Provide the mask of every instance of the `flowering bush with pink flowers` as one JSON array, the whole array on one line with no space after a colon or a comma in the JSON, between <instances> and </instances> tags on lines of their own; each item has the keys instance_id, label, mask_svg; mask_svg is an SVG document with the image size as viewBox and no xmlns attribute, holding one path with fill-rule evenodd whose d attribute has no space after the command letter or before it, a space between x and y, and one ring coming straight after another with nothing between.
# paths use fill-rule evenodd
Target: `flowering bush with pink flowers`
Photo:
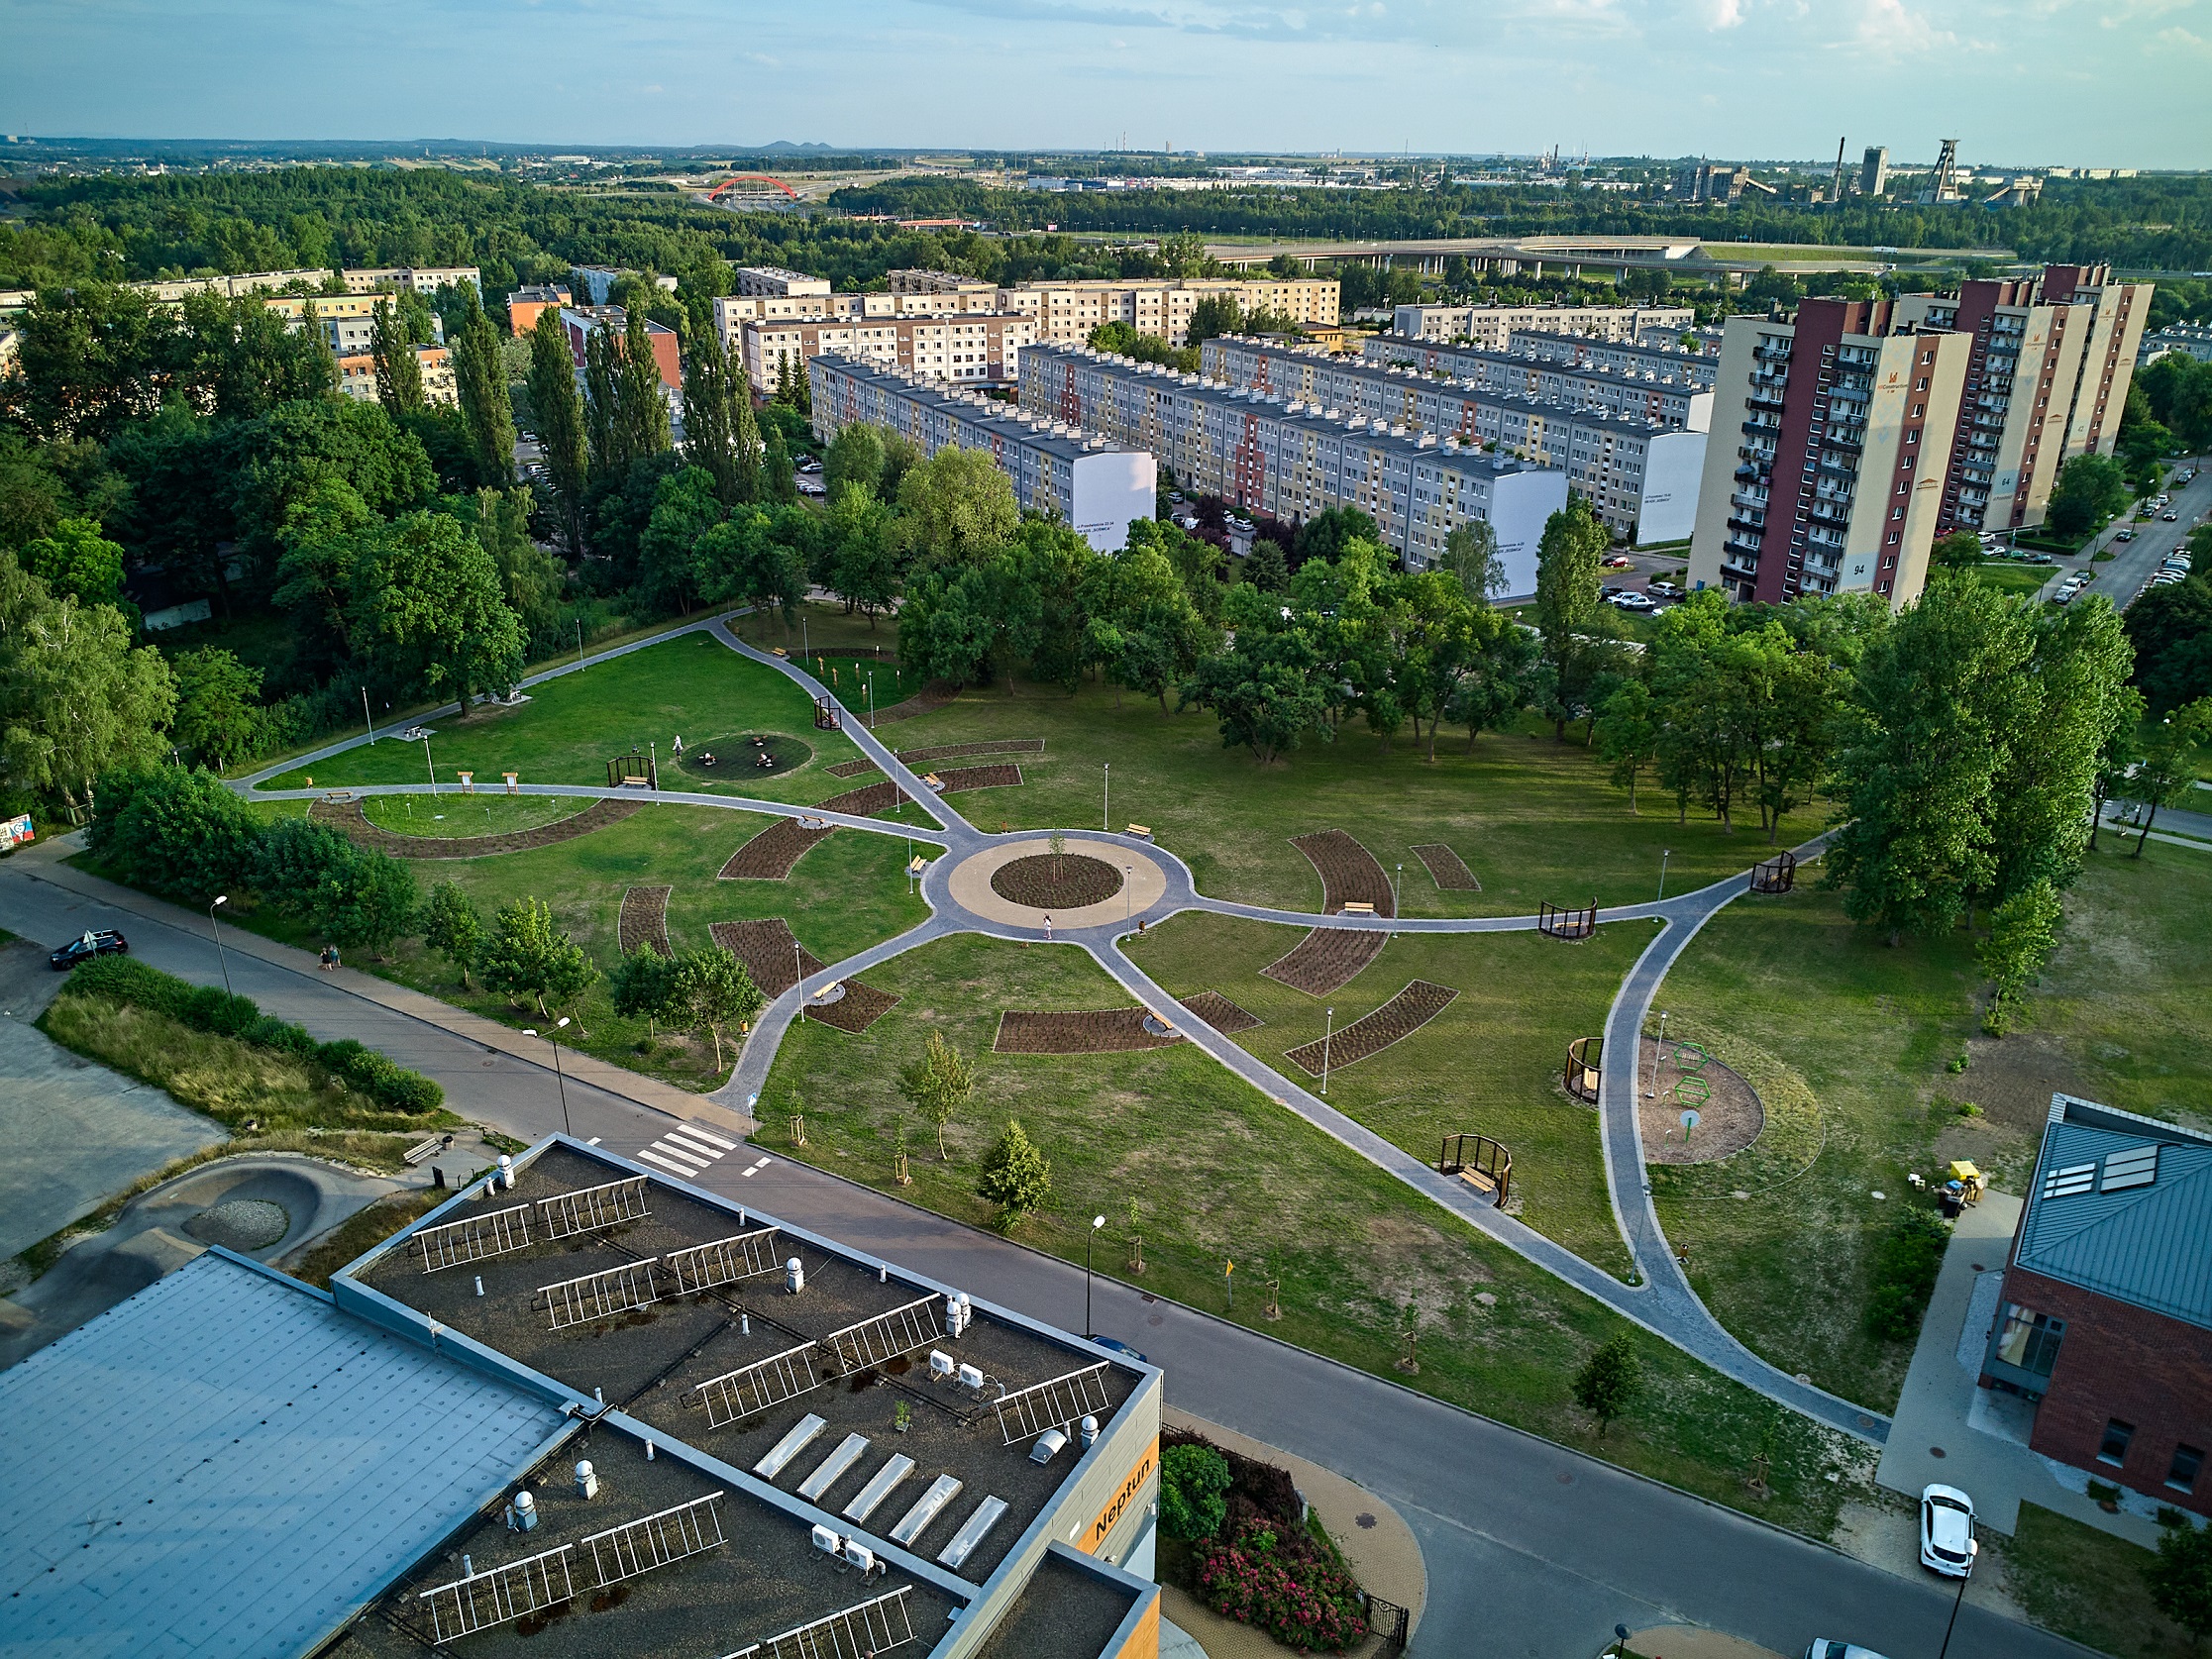
<instances>
[{"instance_id":1,"label":"flowering bush with pink flowers","mask_svg":"<svg viewBox=\"0 0 2212 1659\"><path fill-rule=\"evenodd\" d=\"M1358 1585L1302 1532L1278 1533L1257 1519L1242 1526L1232 1541L1202 1541L1197 1554L1197 1583L1202 1598L1214 1611L1261 1629L1285 1645L1301 1652L1340 1653L1357 1644L1367 1632Z\"/></svg>"}]
</instances>

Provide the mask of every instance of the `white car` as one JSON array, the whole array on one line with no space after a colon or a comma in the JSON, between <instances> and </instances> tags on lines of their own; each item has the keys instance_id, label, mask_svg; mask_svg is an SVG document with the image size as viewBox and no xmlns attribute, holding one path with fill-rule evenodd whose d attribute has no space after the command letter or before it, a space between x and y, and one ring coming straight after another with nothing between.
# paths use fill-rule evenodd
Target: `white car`
<instances>
[{"instance_id":1,"label":"white car","mask_svg":"<svg viewBox=\"0 0 2212 1659\"><path fill-rule=\"evenodd\" d=\"M1949 1578L1963 1578L1971 1574L1979 1544L1973 1536L1973 1509L1970 1498L1963 1491L1944 1484L1930 1484L1922 1492L1920 1513L1920 1559L1924 1567Z\"/></svg>"},{"instance_id":2,"label":"white car","mask_svg":"<svg viewBox=\"0 0 2212 1659\"><path fill-rule=\"evenodd\" d=\"M1815 1638L1809 1645L1802 1659L1882 1659L1881 1654L1857 1644L1824 1638Z\"/></svg>"},{"instance_id":3,"label":"white car","mask_svg":"<svg viewBox=\"0 0 2212 1659\"><path fill-rule=\"evenodd\" d=\"M1658 608L1652 599L1641 593L1633 592L1623 592L1613 596L1609 602L1619 609L1631 612L1642 612L1654 610Z\"/></svg>"}]
</instances>

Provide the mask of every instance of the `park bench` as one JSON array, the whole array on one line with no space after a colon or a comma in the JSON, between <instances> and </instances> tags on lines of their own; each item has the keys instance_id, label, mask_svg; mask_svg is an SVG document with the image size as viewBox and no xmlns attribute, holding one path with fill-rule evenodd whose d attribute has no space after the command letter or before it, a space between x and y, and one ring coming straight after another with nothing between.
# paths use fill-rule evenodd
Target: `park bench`
<instances>
[{"instance_id":1,"label":"park bench","mask_svg":"<svg viewBox=\"0 0 2212 1659\"><path fill-rule=\"evenodd\" d=\"M1148 843L1153 840L1153 833L1150 827L1132 822L1126 826L1126 834L1135 839Z\"/></svg>"},{"instance_id":2,"label":"park bench","mask_svg":"<svg viewBox=\"0 0 2212 1659\"><path fill-rule=\"evenodd\" d=\"M1371 916L1377 914L1373 902L1352 900L1344 903L1340 908L1339 914Z\"/></svg>"},{"instance_id":3,"label":"park bench","mask_svg":"<svg viewBox=\"0 0 2212 1659\"><path fill-rule=\"evenodd\" d=\"M417 1167L451 1145L454 1137L449 1133L429 1137L404 1153L403 1160L410 1167Z\"/></svg>"}]
</instances>

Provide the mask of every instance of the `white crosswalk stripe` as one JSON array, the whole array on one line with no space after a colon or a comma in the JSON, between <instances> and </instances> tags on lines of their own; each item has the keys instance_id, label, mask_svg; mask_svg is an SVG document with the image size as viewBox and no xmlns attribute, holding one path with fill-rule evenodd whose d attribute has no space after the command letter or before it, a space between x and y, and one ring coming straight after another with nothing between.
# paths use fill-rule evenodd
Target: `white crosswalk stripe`
<instances>
[{"instance_id":1,"label":"white crosswalk stripe","mask_svg":"<svg viewBox=\"0 0 2212 1659\"><path fill-rule=\"evenodd\" d=\"M686 1121L674 1128L641 1152L640 1157L658 1166L688 1178L700 1175L740 1144Z\"/></svg>"}]
</instances>

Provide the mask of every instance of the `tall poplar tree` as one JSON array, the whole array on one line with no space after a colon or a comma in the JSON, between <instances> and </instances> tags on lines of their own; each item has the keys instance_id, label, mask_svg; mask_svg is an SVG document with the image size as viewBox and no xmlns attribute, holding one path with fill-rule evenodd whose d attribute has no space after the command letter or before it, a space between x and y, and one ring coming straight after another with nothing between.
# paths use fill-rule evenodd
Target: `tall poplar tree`
<instances>
[{"instance_id":1,"label":"tall poplar tree","mask_svg":"<svg viewBox=\"0 0 2212 1659\"><path fill-rule=\"evenodd\" d=\"M1610 544L1610 535L1586 496L1573 495L1565 508L1549 517L1539 542L1534 620L1544 643L1545 656L1556 675L1551 712L1557 737L1563 741L1567 721L1576 716L1602 659L1602 651L1583 638L1597 622L1601 585L1601 563Z\"/></svg>"},{"instance_id":2,"label":"tall poplar tree","mask_svg":"<svg viewBox=\"0 0 2212 1659\"><path fill-rule=\"evenodd\" d=\"M648 322L642 311L631 309L620 349L616 387L616 417L624 429L624 444L630 460L669 452L673 446L669 409L650 336Z\"/></svg>"},{"instance_id":3,"label":"tall poplar tree","mask_svg":"<svg viewBox=\"0 0 2212 1659\"><path fill-rule=\"evenodd\" d=\"M586 336L583 395L583 411L591 476L594 481L626 474L631 456L618 417L619 354L611 328L602 320Z\"/></svg>"},{"instance_id":4,"label":"tall poplar tree","mask_svg":"<svg viewBox=\"0 0 2212 1659\"><path fill-rule=\"evenodd\" d=\"M371 350L379 400L387 412L395 417L419 412L425 407L419 359L403 325L390 303L379 299L372 309Z\"/></svg>"},{"instance_id":5,"label":"tall poplar tree","mask_svg":"<svg viewBox=\"0 0 2212 1659\"><path fill-rule=\"evenodd\" d=\"M590 462L582 401L576 383L574 365L565 328L555 307L541 311L530 337L531 361L528 379L531 405L569 555L579 559L583 553L582 502Z\"/></svg>"},{"instance_id":6,"label":"tall poplar tree","mask_svg":"<svg viewBox=\"0 0 2212 1659\"><path fill-rule=\"evenodd\" d=\"M685 458L687 465L702 468L713 477L715 496L726 508L749 503L757 486L757 464L750 453L740 453L738 393L741 380L719 337L711 329L701 330L685 359ZM745 409L746 423L750 427L750 409Z\"/></svg>"},{"instance_id":7,"label":"tall poplar tree","mask_svg":"<svg viewBox=\"0 0 2212 1659\"><path fill-rule=\"evenodd\" d=\"M464 311L452 343L458 397L482 484L504 489L513 479L514 428L498 332L482 308L473 285L463 283Z\"/></svg>"}]
</instances>

